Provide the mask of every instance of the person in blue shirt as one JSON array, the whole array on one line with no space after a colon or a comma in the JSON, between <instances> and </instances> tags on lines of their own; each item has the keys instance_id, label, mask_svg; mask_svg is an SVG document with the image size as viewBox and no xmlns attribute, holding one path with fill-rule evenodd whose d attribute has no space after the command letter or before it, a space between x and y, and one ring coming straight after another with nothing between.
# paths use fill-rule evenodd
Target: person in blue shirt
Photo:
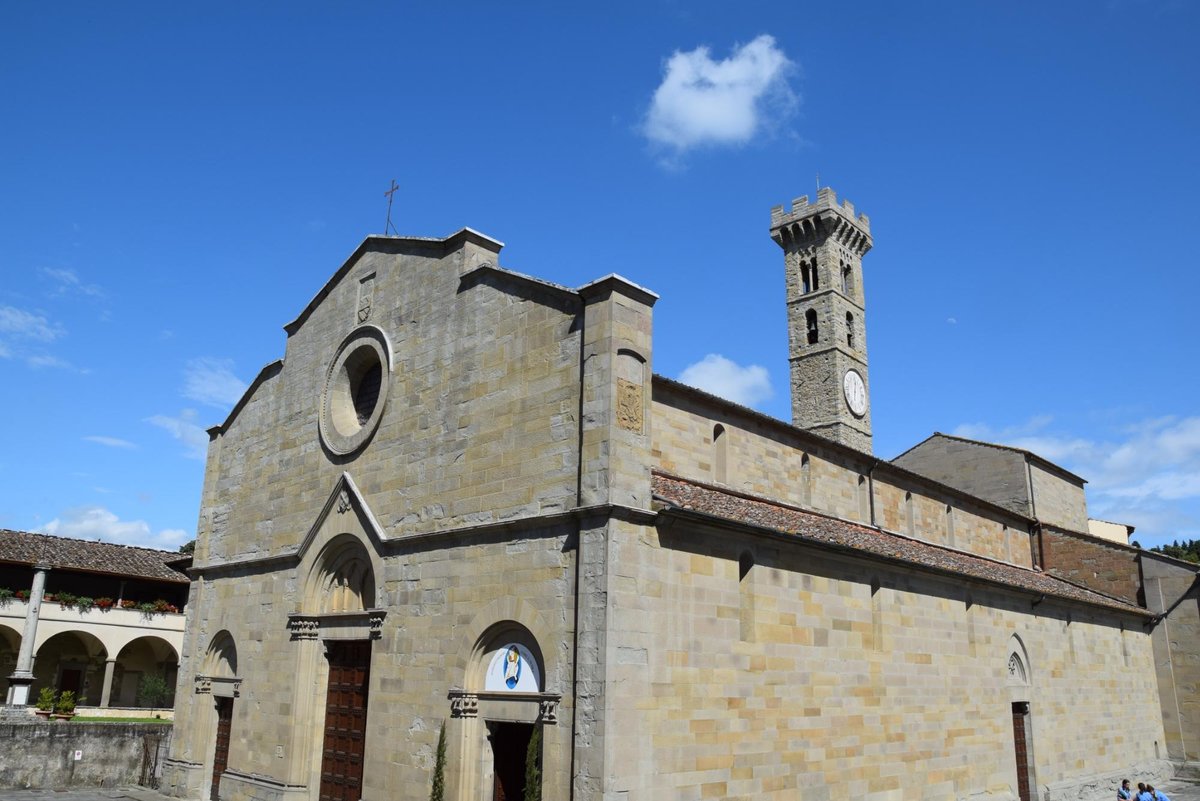
<instances>
[{"instance_id":1,"label":"person in blue shirt","mask_svg":"<svg viewBox=\"0 0 1200 801\"><path fill-rule=\"evenodd\" d=\"M1139 782L1137 786L1138 790L1136 797L1136 801L1154 801L1147 790L1147 786L1145 783Z\"/></svg>"},{"instance_id":2,"label":"person in blue shirt","mask_svg":"<svg viewBox=\"0 0 1200 801\"><path fill-rule=\"evenodd\" d=\"M1127 779L1123 779L1117 790L1117 797L1118 801L1132 801L1133 797L1130 785L1130 781Z\"/></svg>"},{"instance_id":3,"label":"person in blue shirt","mask_svg":"<svg viewBox=\"0 0 1200 801\"><path fill-rule=\"evenodd\" d=\"M1151 785L1147 785L1147 794L1151 801L1171 801L1166 795L1155 790L1155 788Z\"/></svg>"}]
</instances>

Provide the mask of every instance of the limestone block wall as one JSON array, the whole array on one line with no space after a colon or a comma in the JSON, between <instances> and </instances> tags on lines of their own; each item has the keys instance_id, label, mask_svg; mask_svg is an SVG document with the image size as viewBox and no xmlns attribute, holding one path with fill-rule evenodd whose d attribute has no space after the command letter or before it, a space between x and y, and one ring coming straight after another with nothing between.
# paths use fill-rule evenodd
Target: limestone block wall
<instances>
[{"instance_id":1,"label":"limestone block wall","mask_svg":"<svg viewBox=\"0 0 1200 801\"><path fill-rule=\"evenodd\" d=\"M572 724L573 564L567 541L575 527L560 525L516 532L480 533L400 546L383 559L378 605L388 610L380 638L372 641L364 775L364 798L428 799L440 725L446 723L448 739L447 798L466 798L468 778L476 781L484 761L479 742L487 735L480 719L452 718L448 693L453 687L471 689L471 671L480 641L495 624L510 621L525 627L536 639L544 660L546 690L563 694L557 724L544 727L545 797L568 797ZM269 573L246 571L205 581L207 597L196 606L195 649L202 654L216 632L228 631L237 646L241 686L233 705L229 770L222 784L223 800L311 798L320 767L320 751L328 668L319 643L292 640L286 623L304 578L292 569ZM171 777L171 786L180 795L206 794L216 725L196 726L195 706L207 702L191 689L173 758L196 765L195 777Z\"/></svg>"},{"instance_id":2,"label":"limestone block wall","mask_svg":"<svg viewBox=\"0 0 1200 801\"><path fill-rule=\"evenodd\" d=\"M580 345L573 302L565 295L495 273L468 281L459 275L456 253L437 258L429 253L381 252L368 248L292 331L282 367L259 383L215 439L208 475L197 564L278 553L294 547L311 522L311 508L322 503L342 470L350 470L387 530L400 535L562 510L573 504L577 474ZM388 397L379 426L362 451L344 458L325 451L317 435L324 380L340 343L361 324L356 309L362 280L373 275L373 305L366 323L382 329L393 350Z\"/></svg>"},{"instance_id":3,"label":"limestone block wall","mask_svg":"<svg viewBox=\"0 0 1200 801\"><path fill-rule=\"evenodd\" d=\"M1081 484L1069 479L1054 471L1047 469L1036 462L1031 462L1029 466L1029 475L1032 486L1036 517L1043 522L1077 531L1087 532L1088 528L1088 518L1084 488Z\"/></svg>"},{"instance_id":4,"label":"limestone block wall","mask_svg":"<svg viewBox=\"0 0 1200 801\"><path fill-rule=\"evenodd\" d=\"M1033 566L1033 554L1030 535L1024 521L1017 517L1007 518L1003 515L974 508L947 492L934 497L931 493L912 492L910 483L904 484L882 469L876 472L873 480L876 522L887 530L905 534L924 541L966 551L981 556L1026 567Z\"/></svg>"},{"instance_id":5,"label":"limestone block wall","mask_svg":"<svg viewBox=\"0 0 1200 801\"><path fill-rule=\"evenodd\" d=\"M1200 757L1200 582L1197 578L1197 566L1143 552L1142 569L1146 586L1146 604L1151 611L1165 616L1153 630L1152 641L1166 736L1167 751L1172 760L1197 761Z\"/></svg>"},{"instance_id":6,"label":"limestone block wall","mask_svg":"<svg viewBox=\"0 0 1200 801\"><path fill-rule=\"evenodd\" d=\"M708 406L659 380L655 385L651 457L656 468L672 474L721 485L871 526L872 499L876 526L933 543L1024 566L1031 566L1033 558L1027 520L968 502L963 496L892 468L885 462L874 463L866 454L860 457L821 444L820 439L780 426L772 427L746 414L739 415L717 400ZM713 442L714 428L724 429L718 443ZM723 462L723 477L718 475L718 462ZM724 448L723 459L717 456L717 448Z\"/></svg>"},{"instance_id":7,"label":"limestone block wall","mask_svg":"<svg viewBox=\"0 0 1200 801\"><path fill-rule=\"evenodd\" d=\"M1011 450L935 435L892 460L895 464L989 501L1024 516L1033 517L1029 500L1028 478L1024 454Z\"/></svg>"},{"instance_id":8,"label":"limestone block wall","mask_svg":"<svg viewBox=\"0 0 1200 801\"><path fill-rule=\"evenodd\" d=\"M1114 543L1071 531L1065 531L1045 525L1039 537L1044 569L1078 584L1136 605L1140 603L1139 595L1142 579L1139 566L1139 549Z\"/></svg>"},{"instance_id":9,"label":"limestone block wall","mask_svg":"<svg viewBox=\"0 0 1200 801\"><path fill-rule=\"evenodd\" d=\"M1037 786L1053 788L1056 799L1099 774L1152 764L1163 735L1149 648L1138 619L1045 603L1032 610L1031 599L979 585L966 586L867 562L843 561L812 549L677 526L628 534L618 546L629 581L614 586L610 600L609 730L621 733L611 746L614 762L628 766L607 788L612 797L771 799L961 799L981 795L1015 799L1016 779L1011 703L1030 703ZM1009 677L1008 659L1015 642L1029 665L1027 683ZM753 566L739 579L739 558L752 553ZM1122 698L1121 725L1114 725L1113 697Z\"/></svg>"}]
</instances>

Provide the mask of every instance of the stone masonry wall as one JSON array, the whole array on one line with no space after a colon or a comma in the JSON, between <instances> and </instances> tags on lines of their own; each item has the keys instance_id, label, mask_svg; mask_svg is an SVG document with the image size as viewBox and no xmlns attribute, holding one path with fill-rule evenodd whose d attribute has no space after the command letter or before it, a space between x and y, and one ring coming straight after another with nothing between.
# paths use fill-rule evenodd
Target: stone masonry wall
<instances>
[{"instance_id":1,"label":"stone masonry wall","mask_svg":"<svg viewBox=\"0 0 1200 801\"><path fill-rule=\"evenodd\" d=\"M1036 517L1042 522L1076 531L1084 532L1088 530L1088 519L1084 487L1064 477L1057 473L1046 469L1035 462L1029 465L1029 473L1032 484Z\"/></svg>"},{"instance_id":2,"label":"stone masonry wall","mask_svg":"<svg viewBox=\"0 0 1200 801\"><path fill-rule=\"evenodd\" d=\"M0 723L0 788L17 789L63 789L73 787L117 787L135 785L141 781L144 767L153 767L158 749L170 742L172 725L151 724L49 722ZM146 765L147 750L151 761Z\"/></svg>"},{"instance_id":3,"label":"stone masonry wall","mask_svg":"<svg viewBox=\"0 0 1200 801\"><path fill-rule=\"evenodd\" d=\"M1101 593L1124 600L1135 605L1140 604L1139 591L1141 583L1137 549L1123 546L1085 535L1060 530L1044 525L1041 535L1041 544L1044 570Z\"/></svg>"},{"instance_id":4,"label":"stone masonry wall","mask_svg":"<svg viewBox=\"0 0 1200 801\"><path fill-rule=\"evenodd\" d=\"M1200 762L1200 581L1197 577L1197 567L1143 553L1142 568L1146 586L1146 604L1150 611L1166 616L1154 627L1152 638L1166 737L1167 752L1172 760Z\"/></svg>"},{"instance_id":5,"label":"stone masonry wall","mask_svg":"<svg viewBox=\"0 0 1200 801\"><path fill-rule=\"evenodd\" d=\"M496 621L513 620L531 630L543 653L546 690L563 694L556 725L545 727L544 764L546 798L568 797L572 717L573 561L566 543L574 526L443 540L405 547L385 558L379 580L380 606L387 609L381 637L373 641L364 769L364 797L419 801L428 798L440 725L447 725L448 744L447 797L453 799L468 772L476 771L478 757L464 765L463 751L468 736L483 737L469 726L480 721L452 718L448 692L455 687L470 689L483 670L471 661L476 645ZM234 700L228 773L222 783L222 798L231 801L286 798L288 786L301 786L300 797L308 798L318 776L327 669L319 644L291 640L286 618L294 606L300 581L294 570L210 580L212 599L199 613L198 632L228 631L237 645L241 675L240 696ZM193 733L186 749L178 748L172 755L187 762L205 762L215 730ZM297 698L313 700L309 709L298 709ZM203 703L207 696L191 696L192 703ZM208 643L196 643L202 653Z\"/></svg>"},{"instance_id":6,"label":"stone masonry wall","mask_svg":"<svg viewBox=\"0 0 1200 801\"><path fill-rule=\"evenodd\" d=\"M706 407L659 382L655 387L652 457L657 468L676 475L715 484L860 523L870 525L870 500L858 483L861 476L866 482L872 461L865 455L857 463L853 456L821 446L819 439L798 433L791 436L726 408ZM961 497L948 492L934 494L924 482L905 485L882 464L868 482L874 486L875 523L883 528L925 541L1024 566L1033 564L1029 535L1020 517L1007 517L997 510L986 511L963 503ZM713 426L725 428L726 480L717 481L714 471ZM905 493L912 493L912 527L908 521ZM949 516L947 506L955 507Z\"/></svg>"},{"instance_id":7,"label":"stone masonry wall","mask_svg":"<svg viewBox=\"0 0 1200 801\"><path fill-rule=\"evenodd\" d=\"M1033 517L1029 501L1028 478L1024 455L1018 452L940 436L934 436L895 458L894 464L989 501L1024 516Z\"/></svg>"},{"instance_id":8,"label":"stone masonry wall","mask_svg":"<svg viewBox=\"0 0 1200 801\"><path fill-rule=\"evenodd\" d=\"M572 328L576 313L568 299L527 282L495 275L464 286L453 253L437 260L429 255L367 251L289 339L282 370L261 384L213 444L219 456L209 464L197 565L271 555L294 549L312 523L313 507L322 504L342 471L349 471L380 517L381 526L399 536L567 509L575 500L579 397L579 333ZM389 394L379 427L361 453L334 458L323 449L316 432L325 378L340 342L359 325L354 306L360 277L375 273L374 305L367 323L382 328L394 351Z\"/></svg>"},{"instance_id":9,"label":"stone masonry wall","mask_svg":"<svg viewBox=\"0 0 1200 801\"><path fill-rule=\"evenodd\" d=\"M1031 599L980 585L965 586L889 567L833 558L814 548L754 539L725 530L716 535L678 525L667 530L630 532L617 545L629 581L613 592L608 647L612 657L609 730L621 731L613 759L629 768L612 777L607 798L792 799L887 801L1017 797L1010 703L1030 703L1039 798L1050 787L1054 798L1074 797L1097 775L1152 763L1163 736L1147 635L1133 619L1045 602L1032 611ZM1028 660L1029 683L1010 680L1006 663L1017 639ZM749 549L755 564L739 582L739 556ZM1121 698L1121 726L1113 726L1112 698Z\"/></svg>"}]
</instances>

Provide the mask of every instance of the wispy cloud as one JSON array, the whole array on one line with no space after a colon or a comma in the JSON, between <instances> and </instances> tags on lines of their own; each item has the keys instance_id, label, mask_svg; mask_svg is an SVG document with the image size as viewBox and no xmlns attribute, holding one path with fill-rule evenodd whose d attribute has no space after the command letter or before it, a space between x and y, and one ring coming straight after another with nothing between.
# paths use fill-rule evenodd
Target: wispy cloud
<instances>
[{"instance_id":1,"label":"wispy cloud","mask_svg":"<svg viewBox=\"0 0 1200 801\"><path fill-rule=\"evenodd\" d=\"M86 283L73 270L53 268L41 268L39 272L44 277L50 280L55 286L52 295L57 296L69 294L73 294L91 297L103 297L104 293L98 286Z\"/></svg>"},{"instance_id":2,"label":"wispy cloud","mask_svg":"<svg viewBox=\"0 0 1200 801\"><path fill-rule=\"evenodd\" d=\"M701 360L685 368L679 376L679 381L744 406L752 406L771 397L773 393L767 368L757 365L742 366L718 354L708 354Z\"/></svg>"},{"instance_id":3,"label":"wispy cloud","mask_svg":"<svg viewBox=\"0 0 1200 801\"><path fill-rule=\"evenodd\" d=\"M96 435L84 436L84 440L109 447L123 449L135 449L138 447L133 443L119 438Z\"/></svg>"},{"instance_id":4,"label":"wispy cloud","mask_svg":"<svg viewBox=\"0 0 1200 801\"><path fill-rule=\"evenodd\" d=\"M83 506L69 509L42 527L41 531L48 534L72 538L142 546L167 550L174 550L191 538L186 531L178 529L164 529L154 533L147 521L139 520L123 521L115 514L102 506Z\"/></svg>"},{"instance_id":5,"label":"wispy cloud","mask_svg":"<svg viewBox=\"0 0 1200 801\"><path fill-rule=\"evenodd\" d=\"M1089 513L1094 517L1133 524L1139 528L1135 536L1145 544L1200 536L1200 417L1161 417L1128 422L1121 427L1101 432L1101 437L1076 434L1070 430L1071 425L1043 416L1000 430L981 424L966 424L954 430L958 435L1025 448L1087 479Z\"/></svg>"},{"instance_id":6,"label":"wispy cloud","mask_svg":"<svg viewBox=\"0 0 1200 801\"><path fill-rule=\"evenodd\" d=\"M211 358L198 358L190 361L185 368L185 380L183 394L186 398L219 408L229 408L240 400L248 385L233 374L233 361Z\"/></svg>"},{"instance_id":7,"label":"wispy cloud","mask_svg":"<svg viewBox=\"0 0 1200 801\"><path fill-rule=\"evenodd\" d=\"M166 415L156 415L145 419L147 422L166 431L185 446L185 456L196 459L205 460L209 438L205 430L196 423L197 417L196 411L192 409L183 409L177 417L173 417Z\"/></svg>"},{"instance_id":8,"label":"wispy cloud","mask_svg":"<svg viewBox=\"0 0 1200 801\"><path fill-rule=\"evenodd\" d=\"M27 311L10 306L0 306L0 335L34 341L43 342L51 342L57 340L65 334L64 329L41 314Z\"/></svg>"},{"instance_id":9,"label":"wispy cloud","mask_svg":"<svg viewBox=\"0 0 1200 801\"><path fill-rule=\"evenodd\" d=\"M677 51L666 61L663 80L656 90L642 126L642 132L651 142L667 148L677 157L694 148L705 146L734 146L746 144L755 137L777 126L793 114L799 101L787 83L787 76L796 69L771 36L761 35L747 44L736 47L728 58L716 62L704 45L688 52Z\"/></svg>"}]
</instances>

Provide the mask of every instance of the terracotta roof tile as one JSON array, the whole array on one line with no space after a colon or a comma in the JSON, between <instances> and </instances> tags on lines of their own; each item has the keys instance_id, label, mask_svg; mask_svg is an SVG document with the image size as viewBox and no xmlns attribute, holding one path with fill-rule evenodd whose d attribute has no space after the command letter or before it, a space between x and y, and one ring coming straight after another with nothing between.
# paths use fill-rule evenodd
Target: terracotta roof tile
<instances>
[{"instance_id":1,"label":"terracotta roof tile","mask_svg":"<svg viewBox=\"0 0 1200 801\"><path fill-rule=\"evenodd\" d=\"M1146 615L1147 610L1089 590L1042 572L988 559L869 527L804 511L764 499L737 494L656 472L652 478L653 491L660 501L668 505L710 516L794 535L804 540L861 552L865 555L886 558L937 571L1004 585L1021 590Z\"/></svg>"},{"instance_id":2,"label":"terracotta roof tile","mask_svg":"<svg viewBox=\"0 0 1200 801\"><path fill-rule=\"evenodd\" d=\"M190 580L186 575L168 566L166 562L177 561L184 555L172 552L101 542L79 540L43 534L0 529L0 562L34 565L45 564L52 568L76 570L133 577L175 583L186 583Z\"/></svg>"}]
</instances>

